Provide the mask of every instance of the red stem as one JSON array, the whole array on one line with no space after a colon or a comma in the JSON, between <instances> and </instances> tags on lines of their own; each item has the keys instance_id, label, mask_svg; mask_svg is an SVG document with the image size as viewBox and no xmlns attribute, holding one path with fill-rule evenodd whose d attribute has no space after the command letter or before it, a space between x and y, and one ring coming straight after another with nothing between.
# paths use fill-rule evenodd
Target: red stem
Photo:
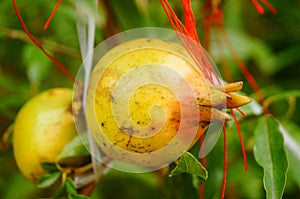
<instances>
[{"instance_id":1,"label":"red stem","mask_svg":"<svg viewBox=\"0 0 300 199\"><path fill-rule=\"evenodd\" d=\"M195 21L193 12L190 0L182 0L182 4L184 9L184 15L185 25L187 30L189 34L193 39L199 43L200 43L195 26Z\"/></svg>"},{"instance_id":2,"label":"red stem","mask_svg":"<svg viewBox=\"0 0 300 199\"><path fill-rule=\"evenodd\" d=\"M245 117L246 115L246 113L242 111L238 106L236 109L237 110L241 113L241 115Z\"/></svg>"},{"instance_id":3,"label":"red stem","mask_svg":"<svg viewBox=\"0 0 300 199\"><path fill-rule=\"evenodd\" d=\"M264 14L264 10L262 6L259 4L257 0L252 0L252 2L254 6L259 14Z\"/></svg>"},{"instance_id":4,"label":"red stem","mask_svg":"<svg viewBox=\"0 0 300 199\"><path fill-rule=\"evenodd\" d=\"M58 0L50 16L46 22L44 26L44 29L45 31L48 27L50 23L58 8L61 3L62 0Z\"/></svg>"},{"instance_id":5,"label":"red stem","mask_svg":"<svg viewBox=\"0 0 300 199\"><path fill-rule=\"evenodd\" d=\"M193 12L192 12L190 0L182 0L183 5L184 7L185 19L187 20L185 26L179 19L167 0L160 0L160 1L165 12L174 30L184 34L190 37L195 40L198 44L199 45L196 45L188 40L189 39L182 37L179 33L178 36L182 43L185 48L195 62L206 77L209 80L213 83L213 77L214 75L219 83L220 83L220 81L214 70L214 69L208 60L198 38L195 26L195 21L193 16Z\"/></svg>"},{"instance_id":6,"label":"red stem","mask_svg":"<svg viewBox=\"0 0 300 199\"><path fill-rule=\"evenodd\" d=\"M243 140L240 127L239 123L233 110L232 108L231 111L231 112L234 118L234 119L237 129L240 141L242 151L244 162L244 168L245 172L248 172L248 166L246 153Z\"/></svg>"},{"instance_id":7,"label":"red stem","mask_svg":"<svg viewBox=\"0 0 300 199\"><path fill-rule=\"evenodd\" d=\"M31 40L46 56L62 71L68 78L72 80L72 82L77 84L78 85L80 84L76 82L76 81L72 74L59 62L45 50L41 44L34 38L28 30L19 11L16 2L16 0L12 0L15 11L19 20L24 31Z\"/></svg>"},{"instance_id":8,"label":"red stem","mask_svg":"<svg viewBox=\"0 0 300 199\"><path fill-rule=\"evenodd\" d=\"M223 133L224 139L224 153L223 168L223 178L222 187L221 198L224 199L225 195L226 184L227 168L227 145L226 134L227 134L226 130L226 126L225 123L223 127L224 131Z\"/></svg>"},{"instance_id":9,"label":"red stem","mask_svg":"<svg viewBox=\"0 0 300 199\"><path fill-rule=\"evenodd\" d=\"M266 0L261 0L261 1L271 12L271 13L275 15L276 13L277 15L277 10Z\"/></svg>"},{"instance_id":10,"label":"red stem","mask_svg":"<svg viewBox=\"0 0 300 199\"><path fill-rule=\"evenodd\" d=\"M205 184L200 184L199 193L199 199L204 199L205 193Z\"/></svg>"}]
</instances>

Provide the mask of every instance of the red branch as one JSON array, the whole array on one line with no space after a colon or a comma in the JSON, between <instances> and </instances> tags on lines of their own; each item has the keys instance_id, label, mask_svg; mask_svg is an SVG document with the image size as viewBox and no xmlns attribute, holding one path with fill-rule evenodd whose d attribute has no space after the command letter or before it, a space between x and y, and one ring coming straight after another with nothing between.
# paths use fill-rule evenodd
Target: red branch
<instances>
[{"instance_id":1,"label":"red branch","mask_svg":"<svg viewBox=\"0 0 300 199\"><path fill-rule=\"evenodd\" d=\"M266 0L261 0L261 1L271 12L271 13L275 15L276 13L277 15L277 10Z\"/></svg>"},{"instance_id":2,"label":"red branch","mask_svg":"<svg viewBox=\"0 0 300 199\"><path fill-rule=\"evenodd\" d=\"M234 118L234 119L237 129L240 141L242 152L244 160L244 168L245 172L248 172L248 166L246 153L243 140L240 127L239 123L235 114L232 108L231 111L231 112Z\"/></svg>"},{"instance_id":3,"label":"red branch","mask_svg":"<svg viewBox=\"0 0 300 199\"><path fill-rule=\"evenodd\" d=\"M44 26L44 30L46 30L48 27L50 23L58 8L61 3L62 0L58 0L55 7L54 8L50 16L46 22Z\"/></svg>"},{"instance_id":4,"label":"red branch","mask_svg":"<svg viewBox=\"0 0 300 199\"><path fill-rule=\"evenodd\" d=\"M46 56L62 71L68 78L72 80L73 83L76 83L76 81L72 74L59 62L45 50L41 44L34 38L28 30L19 11L16 2L16 0L12 0L15 11L19 20L24 31L31 40Z\"/></svg>"},{"instance_id":5,"label":"red branch","mask_svg":"<svg viewBox=\"0 0 300 199\"><path fill-rule=\"evenodd\" d=\"M223 168L223 178L222 187L221 198L224 199L225 195L226 184L227 172L227 140L226 138L227 134L226 130L226 126L224 123L223 130L224 130L223 132L224 142L223 140L224 151L223 149L224 153Z\"/></svg>"},{"instance_id":6,"label":"red branch","mask_svg":"<svg viewBox=\"0 0 300 199\"><path fill-rule=\"evenodd\" d=\"M241 115L245 117L246 115L246 113L242 111L238 106L236 109L237 110L241 113Z\"/></svg>"},{"instance_id":7,"label":"red branch","mask_svg":"<svg viewBox=\"0 0 300 199\"><path fill-rule=\"evenodd\" d=\"M264 12L265 12L263 7L262 7L257 0L251 0L254 6L259 14L264 14ZM277 15L277 10L266 0L260 0L261 2L262 3L269 9L271 13L275 15L276 13Z\"/></svg>"},{"instance_id":8,"label":"red branch","mask_svg":"<svg viewBox=\"0 0 300 199\"><path fill-rule=\"evenodd\" d=\"M259 4L257 0L252 0L252 2L254 6L259 14L264 14L264 8Z\"/></svg>"}]
</instances>

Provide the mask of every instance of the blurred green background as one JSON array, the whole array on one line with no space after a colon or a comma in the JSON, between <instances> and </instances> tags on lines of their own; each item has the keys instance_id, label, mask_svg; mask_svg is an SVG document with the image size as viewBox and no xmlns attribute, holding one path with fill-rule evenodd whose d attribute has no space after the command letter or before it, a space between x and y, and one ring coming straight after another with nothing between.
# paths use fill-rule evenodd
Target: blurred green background
<instances>
[{"instance_id":1,"label":"blurred green background","mask_svg":"<svg viewBox=\"0 0 300 199\"><path fill-rule=\"evenodd\" d=\"M222 4L226 29L231 40L236 50L256 79L266 97L290 90L299 90L300 60L300 1L295 0L279 1L271 0L272 5L278 10L277 15L273 15L266 9L265 15L259 15L249 0L226 0ZM0 0L0 126L0 136L12 124L19 108L31 97L41 91L49 88L66 86L72 88L72 83L50 60L46 58L38 48L33 45L22 30L10 0ZM60 61L74 76L81 64L79 45L76 29L76 9L73 1L69 0L63 1L53 19L47 31L43 30L43 26L55 5L55 1L36 0L32 1L26 1L18 0L17 4L27 26L30 31L56 59ZM193 188L191 176L184 175L163 179L158 173L138 174L128 174L116 171L110 171L98 184L94 193L94 198L197 198L197 190ZM171 28L158 0L102 0L100 5L99 12L100 19L97 25L95 45L99 43L106 38L124 30L141 27L150 26ZM242 160L237 136L229 135L229 160L227 198L265 198L262 182L262 170L255 162L251 150L248 155L249 167L249 173L244 173ZM18 170L13 157L13 152L11 148L1 145L0 152L0 198L6 199L25 198L40 198L48 190L39 190L22 176ZM271 105L271 113L284 123L296 138L300 138L300 108L299 99L292 98L276 102ZM222 138L208 158L215 164L210 165L209 178L213 179L207 184L207 198L216 198L220 195L213 193L221 191L222 165ZM193 0L192 3L198 24L199 37L203 40L203 14L200 9L204 0ZM300 195L300 184L291 177L288 181L284 198L295 198ZM234 80L246 80L238 69L234 60L228 50L224 52ZM242 127L247 148L253 146L253 132L246 127ZM218 41L211 37L211 54L217 65L221 64L217 54ZM170 1L180 17L182 13L181 1ZM250 96L254 96L250 86L245 82L244 92Z\"/></svg>"}]
</instances>

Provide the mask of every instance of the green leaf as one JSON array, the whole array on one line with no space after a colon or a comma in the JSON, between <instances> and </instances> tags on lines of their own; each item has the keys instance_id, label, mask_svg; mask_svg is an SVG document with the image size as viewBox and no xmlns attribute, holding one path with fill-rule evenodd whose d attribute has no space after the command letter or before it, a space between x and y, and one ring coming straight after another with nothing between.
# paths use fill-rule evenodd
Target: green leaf
<instances>
[{"instance_id":1,"label":"green leaf","mask_svg":"<svg viewBox=\"0 0 300 199\"><path fill-rule=\"evenodd\" d=\"M53 194L53 198L56 199L62 199L66 192L65 186L61 186L56 190L55 191Z\"/></svg>"},{"instance_id":2,"label":"green leaf","mask_svg":"<svg viewBox=\"0 0 300 199\"><path fill-rule=\"evenodd\" d=\"M288 149L287 151L288 155L289 162L290 168L291 176L296 183L297 183L299 188L300 188L300 171L299 167L300 163L299 155L299 151L298 150L298 154L296 154L292 151Z\"/></svg>"},{"instance_id":3,"label":"green leaf","mask_svg":"<svg viewBox=\"0 0 300 199\"><path fill-rule=\"evenodd\" d=\"M41 177L38 182L38 188L45 188L49 187L55 183L59 178L61 176L61 172L54 172L52 173L48 173Z\"/></svg>"},{"instance_id":4,"label":"green leaf","mask_svg":"<svg viewBox=\"0 0 300 199\"><path fill-rule=\"evenodd\" d=\"M68 198L71 199L89 199L90 197L85 196L78 194L74 183L72 179L71 178L67 178L65 183L65 187L68 194Z\"/></svg>"},{"instance_id":5,"label":"green leaf","mask_svg":"<svg viewBox=\"0 0 300 199\"><path fill-rule=\"evenodd\" d=\"M55 163L47 162L42 162L41 164L41 168L48 173L52 173L58 171L60 170L58 169L56 164Z\"/></svg>"},{"instance_id":6,"label":"green leaf","mask_svg":"<svg viewBox=\"0 0 300 199\"><path fill-rule=\"evenodd\" d=\"M70 194L69 197L69 199L90 199L90 197L78 194Z\"/></svg>"},{"instance_id":7,"label":"green leaf","mask_svg":"<svg viewBox=\"0 0 300 199\"><path fill-rule=\"evenodd\" d=\"M65 186L68 193L71 194L77 194L77 191L74 183L72 179L70 178L66 178Z\"/></svg>"},{"instance_id":8,"label":"green leaf","mask_svg":"<svg viewBox=\"0 0 300 199\"><path fill-rule=\"evenodd\" d=\"M50 65L51 61L44 55L40 49L35 46L31 45L26 45L23 49L23 60L25 63L27 76L30 82L33 83L38 84L48 76L50 71Z\"/></svg>"},{"instance_id":9,"label":"green leaf","mask_svg":"<svg viewBox=\"0 0 300 199\"><path fill-rule=\"evenodd\" d=\"M280 124L272 115L268 115L260 118L257 126L255 130L255 138L254 155L257 162L263 168L264 172L264 176L263 180L267 198L281 198L283 194L285 186L286 185L288 164L285 150L283 137L279 129Z\"/></svg>"},{"instance_id":10,"label":"green leaf","mask_svg":"<svg viewBox=\"0 0 300 199\"><path fill-rule=\"evenodd\" d=\"M175 168L173 169L169 175L169 177L170 177L183 173L188 173L196 176L201 178L201 180L206 180L208 176L208 174L206 170L203 166L191 153L187 152L185 153L184 153L176 163L177 164Z\"/></svg>"},{"instance_id":11,"label":"green leaf","mask_svg":"<svg viewBox=\"0 0 300 199\"><path fill-rule=\"evenodd\" d=\"M89 156L90 154L89 152L84 145L83 141L84 142L87 142L87 139L81 140L81 137L79 136L77 136L64 147L57 158L57 160L58 162L63 159L71 157L85 156Z\"/></svg>"},{"instance_id":12,"label":"green leaf","mask_svg":"<svg viewBox=\"0 0 300 199\"><path fill-rule=\"evenodd\" d=\"M300 91L298 90L287 90L289 91L281 92L279 93L271 96L265 100L263 106L266 107L267 107L272 103L276 101L289 99L289 98L293 97L294 98L299 98L300 96Z\"/></svg>"},{"instance_id":13,"label":"green leaf","mask_svg":"<svg viewBox=\"0 0 300 199\"><path fill-rule=\"evenodd\" d=\"M290 122L285 121L284 126L285 127L281 126L280 130L284 137L286 150L287 152L289 163L289 171L293 180L297 183L299 188L300 188L300 171L299 167L300 163L300 153L299 155L300 147L300 136L299 134L300 130L298 126L289 121Z\"/></svg>"},{"instance_id":14,"label":"green leaf","mask_svg":"<svg viewBox=\"0 0 300 199\"><path fill-rule=\"evenodd\" d=\"M192 175L192 183L193 187L197 190L199 189L201 183L203 183L203 180L199 179L200 178L194 175Z\"/></svg>"}]
</instances>

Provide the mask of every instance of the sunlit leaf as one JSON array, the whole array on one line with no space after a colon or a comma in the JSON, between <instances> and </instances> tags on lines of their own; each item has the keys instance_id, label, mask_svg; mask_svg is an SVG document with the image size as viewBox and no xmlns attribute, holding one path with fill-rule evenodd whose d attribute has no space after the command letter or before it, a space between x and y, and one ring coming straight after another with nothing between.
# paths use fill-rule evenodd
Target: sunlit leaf
<instances>
[{"instance_id":1,"label":"sunlit leaf","mask_svg":"<svg viewBox=\"0 0 300 199\"><path fill-rule=\"evenodd\" d=\"M57 171L58 172L48 173L46 174L39 179L38 183L38 187L41 188L45 188L49 187L55 183L59 178L61 176L61 172Z\"/></svg>"},{"instance_id":2,"label":"sunlit leaf","mask_svg":"<svg viewBox=\"0 0 300 199\"><path fill-rule=\"evenodd\" d=\"M169 175L169 177L183 173L188 173L196 176L201 178L202 180L206 180L208 176L208 174L206 170L203 166L191 153L187 152L185 153L184 153L176 163L177 165L171 172Z\"/></svg>"},{"instance_id":3,"label":"sunlit leaf","mask_svg":"<svg viewBox=\"0 0 300 199\"><path fill-rule=\"evenodd\" d=\"M299 167L300 163L300 152L299 154L300 148L300 137L299 133L300 131L299 127L294 124L291 122L286 122L284 123L285 127L281 126L280 130L284 137L285 143L285 145L287 152L289 163L289 171L293 180L297 183L299 188L300 188L300 171ZM289 133L293 131L294 135L291 133ZM287 126L288 129L284 128Z\"/></svg>"},{"instance_id":4,"label":"sunlit leaf","mask_svg":"<svg viewBox=\"0 0 300 199\"><path fill-rule=\"evenodd\" d=\"M68 198L71 199L89 199L90 197L85 196L78 194L74 183L72 179L71 178L67 178L65 183L65 187L68 194Z\"/></svg>"},{"instance_id":5,"label":"sunlit leaf","mask_svg":"<svg viewBox=\"0 0 300 199\"><path fill-rule=\"evenodd\" d=\"M51 172L59 171L55 163L47 162L42 162L41 164L41 168L48 173L53 173Z\"/></svg>"},{"instance_id":6,"label":"sunlit leaf","mask_svg":"<svg viewBox=\"0 0 300 199\"><path fill-rule=\"evenodd\" d=\"M72 179L71 178L67 178L65 184L66 191L70 194L77 194L77 191L74 183Z\"/></svg>"},{"instance_id":7,"label":"sunlit leaf","mask_svg":"<svg viewBox=\"0 0 300 199\"><path fill-rule=\"evenodd\" d=\"M88 156L90 155L88 150L86 148L83 143L83 141L88 141L86 140L82 140L81 137L78 136L76 137L64 147L57 158L57 160L58 162L63 159L71 157L84 156Z\"/></svg>"},{"instance_id":8,"label":"sunlit leaf","mask_svg":"<svg viewBox=\"0 0 300 199\"><path fill-rule=\"evenodd\" d=\"M89 199L90 197L78 194L70 194L69 197L69 199Z\"/></svg>"},{"instance_id":9,"label":"sunlit leaf","mask_svg":"<svg viewBox=\"0 0 300 199\"><path fill-rule=\"evenodd\" d=\"M260 118L257 126L255 130L255 141L254 152L255 158L257 162L264 170L264 176L263 180L267 198L281 198L284 190L287 178L286 177L288 165L287 158L284 146L284 142L283 137L279 130L280 123L272 116L268 115Z\"/></svg>"},{"instance_id":10,"label":"sunlit leaf","mask_svg":"<svg viewBox=\"0 0 300 199\"><path fill-rule=\"evenodd\" d=\"M23 60L25 63L27 76L30 82L33 83L38 84L48 76L50 71L50 65L51 61L44 55L40 49L32 45L26 45L23 49Z\"/></svg>"}]
</instances>

